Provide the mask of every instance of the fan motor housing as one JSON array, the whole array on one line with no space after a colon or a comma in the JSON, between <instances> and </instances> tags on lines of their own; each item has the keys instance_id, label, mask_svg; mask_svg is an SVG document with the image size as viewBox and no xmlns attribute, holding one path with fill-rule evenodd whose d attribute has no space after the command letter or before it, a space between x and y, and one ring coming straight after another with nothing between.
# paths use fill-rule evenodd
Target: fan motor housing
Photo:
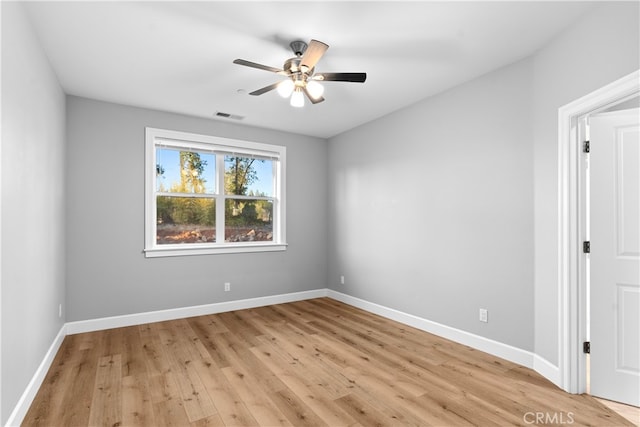
<instances>
[{"instance_id":1,"label":"fan motor housing","mask_svg":"<svg viewBox=\"0 0 640 427\"><path fill-rule=\"evenodd\" d=\"M296 56L301 57L304 53L306 51L307 47L308 46L306 42L297 40L299 41L294 41L289 44L291 45L289 45L293 52Z\"/></svg>"},{"instance_id":2,"label":"fan motor housing","mask_svg":"<svg viewBox=\"0 0 640 427\"><path fill-rule=\"evenodd\" d=\"M283 70L287 72L290 76L291 75L302 73L308 76L312 76L315 68L314 68L303 73L303 72L300 66L301 61L301 57L293 57L295 58L290 58L285 62L283 66Z\"/></svg>"}]
</instances>

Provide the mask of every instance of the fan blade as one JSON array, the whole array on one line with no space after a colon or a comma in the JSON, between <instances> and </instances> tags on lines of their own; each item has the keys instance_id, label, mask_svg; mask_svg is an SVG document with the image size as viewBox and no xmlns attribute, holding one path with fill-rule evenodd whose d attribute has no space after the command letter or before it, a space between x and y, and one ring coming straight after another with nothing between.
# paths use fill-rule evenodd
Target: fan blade
<instances>
[{"instance_id":1,"label":"fan blade","mask_svg":"<svg viewBox=\"0 0 640 427\"><path fill-rule=\"evenodd\" d=\"M263 70L281 74L285 74L284 70L260 64L245 60L241 59L234 59L233 63L250 67Z\"/></svg>"},{"instance_id":2,"label":"fan blade","mask_svg":"<svg viewBox=\"0 0 640 427\"><path fill-rule=\"evenodd\" d=\"M332 81L349 82L364 83L367 77L366 73L315 73L312 79L322 81Z\"/></svg>"},{"instance_id":3,"label":"fan blade","mask_svg":"<svg viewBox=\"0 0 640 427\"><path fill-rule=\"evenodd\" d=\"M274 89L281 83L279 82L272 84L262 88L254 91L250 93L250 95L257 96L261 95Z\"/></svg>"},{"instance_id":4,"label":"fan blade","mask_svg":"<svg viewBox=\"0 0 640 427\"><path fill-rule=\"evenodd\" d=\"M300 65L307 68L308 71L314 68L316 64L325 53L329 46L322 42L315 40L311 40L301 59Z\"/></svg>"},{"instance_id":5,"label":"fan blade","mask_svg":"<svg viewBox=\"0 0 640 427\"><path fill-rule=\"evenodd\" d=\"M310 95L306 87L305 88L304 86L303 91L312 104L316 104L324 101L326 99L321 96L319 98L315 98L315 99Z\"/></svg>"}]
</instances>

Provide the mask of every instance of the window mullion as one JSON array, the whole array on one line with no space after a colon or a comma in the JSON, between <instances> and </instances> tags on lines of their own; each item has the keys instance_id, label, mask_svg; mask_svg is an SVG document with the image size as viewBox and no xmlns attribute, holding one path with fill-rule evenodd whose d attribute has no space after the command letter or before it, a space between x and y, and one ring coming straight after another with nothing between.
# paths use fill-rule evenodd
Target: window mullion
<instances>
[{"instance_id":1,"label":"window mullion","mask_svg":"<svg viewBox=\"0 0 640 427\"><path fill-rule=\"evenodd\" d=\"M156 192L155 195L158 196L176 197L185 198L200 198L211 199L215 197L215 194L207 193L190 193L168 192Z\"/></svg>"},{"instance_id":2,"label":"window mullion","mask_svg":"<svg viewBox=\"0 0 640 427\"><path fill-rule=\"evenodd\" d=\"M240 195L230 195L225 197L228 199L247 200L255 200L274 201L276 197L262 196L256 196L248 195L250 196Z\"/></svg>"},{"instance_id":3,"label":"window mullion","mask_svg":"<svg viewBox=\"0 0 640 427\"><path fill-rule=\"evenodd\" d=\"M226 241L225 230L225 224L226 220L225 215L224 179L225 175L224 154L217 154L216 157L216 211L216 243L223 243Z\"/></svg>"}]
</instances>

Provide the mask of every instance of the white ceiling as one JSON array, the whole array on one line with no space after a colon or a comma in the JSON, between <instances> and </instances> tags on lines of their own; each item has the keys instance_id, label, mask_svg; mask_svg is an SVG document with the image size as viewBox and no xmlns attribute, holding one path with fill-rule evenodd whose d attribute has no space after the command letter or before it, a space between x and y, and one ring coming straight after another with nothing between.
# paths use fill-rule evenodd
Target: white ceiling
<instances>
[{"instance_id":1,"label":"white ceiling","mask_svg":"<svg viewBox=\"0 0 640 427\"><path fill-rule=\"evenodd\" d=\"M63 2L25 2L37 33L65 92L72 95L214 119L215 112L220 111L246 117L240 123L327 138L384 115L490 71L531 55L596 4L592 2L334 2ZM329 44L330 48L316 67L317 72L368 72L366 83L325 82L325 102L314 105L308 103L301 109L292 107L274 91L257 97L248 95L251 91L284 79L276 74L232 64L233 59L240 58L279 68L293 55L287 44L294 39L308 41L313 38Z\"/></svg>"}]
</instances>

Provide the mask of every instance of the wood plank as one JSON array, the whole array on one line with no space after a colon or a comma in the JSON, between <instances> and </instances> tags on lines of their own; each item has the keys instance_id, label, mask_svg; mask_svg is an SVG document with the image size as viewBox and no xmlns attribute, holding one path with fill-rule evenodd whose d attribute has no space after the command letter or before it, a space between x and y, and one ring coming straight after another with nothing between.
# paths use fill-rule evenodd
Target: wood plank
<instances>
[{"instance_id":1,"label":"wood plank","mask_svg":"<svg viewBox=\"0 0 640 427\"><path fill-rule=\"evenodd\" d=\"M102 356L98 361L98 365L95 378L95 384L89 418L89 425L108 425L113 426L122 424L121 401L122 403L121 372L121 354Z\"/></svg>"},{"instance_id":2,"label":"wood plank","mask_svg":"<svg viewBox=\"0 0 640 427\"><path fill-rule=\"evenodd\" d=\"M362 425L376 427L397 426L400 421L395 415L387 416L364 400L353 394L349 394L336 400L336 404L348 413Z\"/></svg>"},{"instance_id":3,"label":"wood plank","mask_svg":"<svg viewBox=\"0 0 640 427\"><path fill-rule=\"evenodd\" d=\"M193 357L189 349L190 344L188 339L180 335L180 329L177 325L183 322L179 320L172 323L172 327L160 331L160 335L164 344L171 371L175 373L174 377L176 381L184 409L190 422L196 421L217 414L216 409L200 378L192 362Z\"/></svg>"},{"instance_id":4,"label":"wood plank","mask_svg":"<svg viewBox=\"0 0 640 427\"><path fill-rule=\"evenodd\" d=\"M640 407L624 404L599 398L595 398L598 402L612 409L617 413L621 415L628 420L633 423L636 427L640 427Z\"/></svg>"},{"instance_id":5,"label":"wood plank","mask_svg":"<svg viewBox=\"0 0 640 427\"><path fill-rule=\"evenodd\" d=\"M308 325L309 321L314 319L311 315L308 315L300 310L297 310L295 304L284 304L280 305L264 307L264 309L269 311L275 319L279 319L283 324L293 326L307 334L313 334L317 332L316 330Z\"/></svg>"},{"instance_id":6,"label":"wood plank","mask_svg":"<svg viewBox=\"0 0 640 427\"><path fill-rule=\"evenodd\" d=\"M65 383L61 383L61 390L51 390L54 395L59 393L63 395L60 407L61 415L59 419L60 425L84 425L88 423L96 376L97 369L103 341L101 332L86 333L77 335L80 350L78 352L79 359L73 359L66 364L67 368L71 372L71 376L67 378Z\"/></svg>"},{"instance_id":7,"label":"wood plank","mask_svg":"<svg viewBox=\"0 0 640 427\"><path fill-rule=\"evenodd\" d=\"M214 359L205 359L194 364L206 388L209 395L214 403L218 413L225 426L254 426L259 424L248 409L245 403L234 388L228 381L219 367L215 365Z\"/></svg>"},{"instance_id":8,"label":"wood plank","mask_svg":"<svg viewBox=\"0 0 640 427\"><path fill-rule=\"evenodd\" d=\"M188 320L190 319L183 319L178 321L172 322L173 325L177 334L188 347L191 351L193 358L203 358L210 357L210 353L202 342L197 333L193 329Z\"/></svg>"},{"instance_id":9,"label":"wood plank","mask_svg":"<svg viewBox=\"0 0 640 427\"><path fill-rule=\"evenodd\" d=\"M139 329L136 325L131 327L123 328L122 335L122 351L121 355L122 365L122 376L135 376L146 377L148 374L146 360L145 361L146 355L144 354Z\"/></svg>"},{"instance_id":10,"label":"wood plank","mask_svg":"<svg viewBox=\"0 0 640 427\"><path fill-rule=\"evenodd\" d=\"M294 426L329 426L314 412L293 392L287 388L270 395L275 404L285 415Z\"/></svg>"},{"instance_id":11,"label":"wood plank","mask_svg":"<svg viewBox=\"0 0 640 427\"><path fill-rule=\"evenodd\" d=\"M250 323L247 318L247 314L240 311L232 311L230 312L220 313L218 316L231 333L240 339L248 347L252 347L257 344L256 337L262 335L262 332Z\"/></svg>"},{"instance_id":12,"label":"wood plank","mask_svg":"<svg viewBox=\"0 0 640 427\"><path fill-rule=\"evenodd\" d=\"M572 415L573 425L604 425L627 426L632 424L591 397L566 394L532 370L327 298L311 300L76 335L66 337L22 425L29 426L147 425L180 426L325 425L337 426L525 425L524 415L531 412Z\"/></svg>"},{"instance_id":13,"label":"wood plank","mask_svg":"<svg viewBox=\"0 0 640 427\"><path fill-rule=\"evenodd\" d=\"M149 375L147 362L139 327L128 327L123 330L122 379L122 414L123 424L127 426L147 426L156 424L151 395L149 391Z\"/></svg>"},{"instance_id":14,"label":"wood plank","mask_svg":"<svg viewBox=\"0 0 640 427\"><path fill-rule=\"evenodd\" d=\"M318 367L314 367L313 364L306 364L299 359L292 356L283 349L279 349L277 344L271 342L263 347L270 349L265 352L258 348L251 349L261 359L267 368L276 373L278 378L285 384L287 389L295 393L306 406L328 425L337 426L346 426L354 424L355 420L333 403L337 397L344 396L345 392L335 392L326 385L326 380L321 373L317 372Z\"/></svg>"},{"instance_id":15,"label":"wood plank","mask_svg":"<svg viewBox=\"0 0 640 427\"><path fill-rule=\"evenodd\" d=\"M169 370L168 372L158 375L153 375L149 377L149 393L151 401L153 404L171 400L181 401L180 391L176 381L174 378L174 373Z\"/></svg>"},{"instance_id":16,"label":"wood plank","mask_svg":"<svg viewBox=\"0 0 640 427\"><path fill-rule=\"evenodd\" d=\"M234 389L247 408L259 425L270 426L293 426L285 416L274 404L268 397L268 391L264 393L257 392L262 389L260 383L245 370L238 366L222 368L222 371L228 381L230 386Z\"/></svg>"},{"instance_id":17,"label":"wood plank","mask_svg":"<svg viewBox=\"0 0 640 427\"><path fill-rule=\"evenodd\" d=\"M308 370L304 364L302 363L298 354L292 355L282 346L280 341L268 340L265 339L265 344L269 349L268 355L264 351L261 355L258 349L254 349L254 352L262 357L265 363L286 383L290 386L292 381L286 379L290 377L295 378L296 373L304 378L308 378L307 374ZM359 387L346 369L341 372L336 371L336 376L332 376L329 380L333 382L335 387L343 388L337 392L338 398L348 394L357 392ZM412 424L407 422L407 417L394 409L383 404L382 410L388 417L396 420L400 420L407 425ZM364 400L370 400L375 407L380 407L380 402L363 391ZM309 389L317 390L318 388L307 383ZM299 390L303 389L292 384L291 388ZM420 425L419 421L414 420L413 425ZM323 389L322 392L327 393L327 389ZM268 356L265 360L264 356Z\"/></svg>"},{"instance_id":18,"label":"wood plank","mask_svg":"<svg viewBox=\"0 0 640 427\"><path fill-rule=\"evenodd\" d=\"M283 389L286 387L278 376L272 371L266 368L265 364L260 361L258 357L254 354L255 347L248 348L242 346L242 342L232 334L228 334L220 334L218 338L221 344L221 350L225 352L228 359L232 361L232 366L243 368L258 381L262 388L267 393L272 393ZM261 336L256 339L264 338Z\"/></svg>"},{"instance_id":19,"label":"wood plank","mask_svg":"<svg viewBox=\"0 0 640 427\"><path fill-rule=\"evenodd\" d=\"M325 395L330 398L335 399L350 393L351 384L348 378L340 373L340 367L336 365L321 352L315 342L287 333L285 328L281 331L272 331L273 337L262 339L263 344L253 353L268 365L272 362L267 359L273 355L278 358L278 363L270 365L274 371L279 372L278 378L288 372L299 375L313 388L322 388ZM278 370L278 365L285 366L287 370Z\"/></svg>"},{"instance_id":20,"label":"wood plank","mask_svg":"<svg viewBox=\"0 0 640 427\"><path fill-rule=\"evenodd\" d=\"M158 426L184 426L191 425L183 406L181 399L168 399L153 403L154 417Z\"/></svg>"},{"instance_id":21,"label":"wood plank","mask_svg":"<svg viewBox=\"0 0 640 427\"><path fill-rule=\"evenodd\" d=\"M123 350L123 344L124 332L125 328L116 328L102 331L103 333L99 334L100 340L99 344L95 346L101 350L101 356L109 356L118 354L122 354Z\"/></svg>"},{"instance_id":22,"label":"wood plank","mask_svg":"<svg viewBox=\"0 0 640 427\"><path fill-rule=\"evenodd\" d=\"M404 423L414 425L419 425L424 422L431 425L463 425L462 420L457 417L447 413L435 405L432 405L428 399L420 400L398 388L394 383L389 383L379 378L374 372L368 371L360 371L351 367L350 372L354 380L357 387L354 391L361 396L374 397L378 400L384 402L385 407L401 414L396 416ZM378 402L378 408L382 411L384 411Z\"/></svg>"},{"instance_id":23,"label":"wood plank","mask_svg":"<svg viewBox=\"0 0 640 427\"><path fill-rule=\"evenodd\" d=\"M170 370L169 363L163 350L159 332L161 327L161 323L155 323L151 324L139 325L140 342L144 355L144 359L147 367L147 371L150 376L158 375L162 375Z\"/></svg>"},{"instance_id":24,"label":"wood plank","mask_svg":"<svg viewBox=\"0 0 640 427\"><path fill-rule=\"evenodd\" d=\"M60 417L60 405L63 400L63 393L54 393L54 391L63 388L65 383L69 382L72 374L71 370L66 368L65 364L74 363L79 358L80 354L79 347L73 342L77 340L77 336L66 336L61 346L52 363L48 373L39 390L25 418L31 421L32 425L40 425L40 421Z\"/></svg>"},{"instance_id":25,"label":"wood plank","mask_svg":"<svg viewBox=\"0 0 640 427\"><path fill-rule=\"evenodd\" d=\"M210 318L213 316L205 316L201 317L195 317L187 319L194 332L208 352L208 357L214 360L215 364L220 367L226 367L230 366L230 362L225 357L225 352L220 349L220 343L217 338L219 334L225 333L229 333L228 329L223 325L221 319L215 322Z\"/></svg>"},{"instance_id":26,"label":"wood plank","mask_svg":"<svg viewBox=\"0 0 640 427\"><path fill-rule=\"evenodd\" d=\"M154 415L153 405L146 376L126 376L122 378L122 413L123 425L128 426L146 426L157 425Z\"/></svg>"}]
</instances>

